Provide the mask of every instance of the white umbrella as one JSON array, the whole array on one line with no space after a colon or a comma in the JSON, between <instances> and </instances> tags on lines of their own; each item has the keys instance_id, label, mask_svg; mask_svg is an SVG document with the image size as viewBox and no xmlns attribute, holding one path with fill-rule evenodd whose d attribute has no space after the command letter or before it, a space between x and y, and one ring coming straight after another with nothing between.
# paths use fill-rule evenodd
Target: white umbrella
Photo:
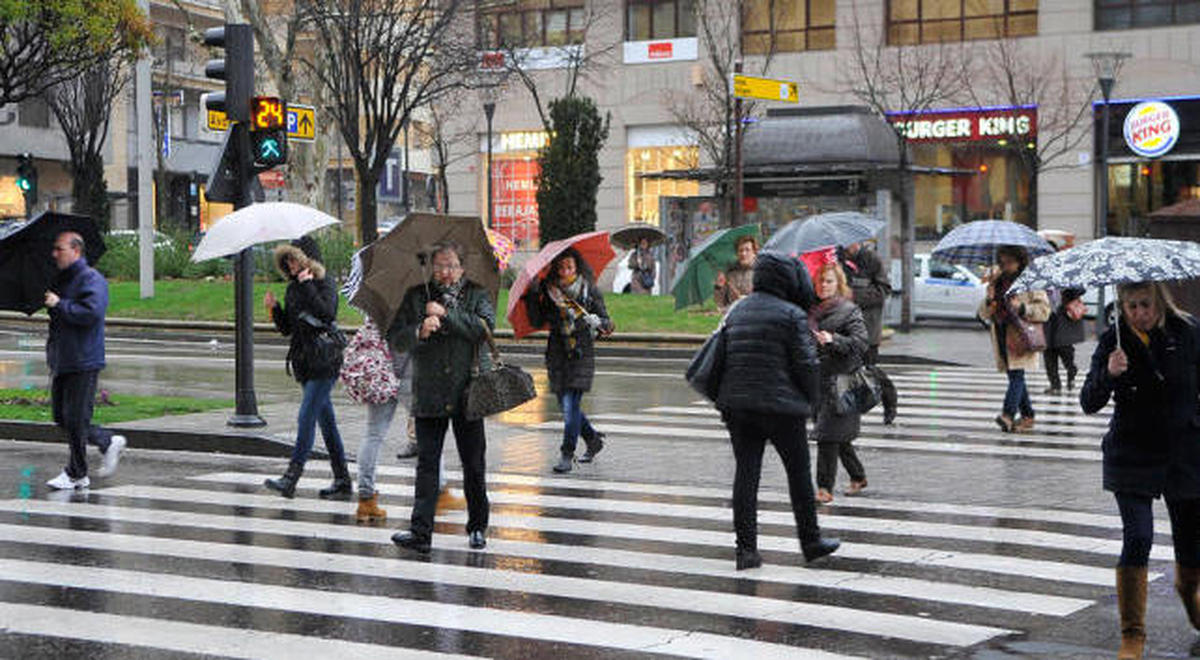
<instances>
[{"instance_id":1,"label":"white umbrella","mask_svg":"<svg viewBox=\"0 0 1200 660\"><path fill-rule=\"evenodd\" d=\"M192 255L192 261L197 262L238 253L244 249L260 243L295 239L319 228L340 223L338 219L308 206L286 202L270 202L250 205L225 216L209 228Z\"/></svg>"}]
</instances>

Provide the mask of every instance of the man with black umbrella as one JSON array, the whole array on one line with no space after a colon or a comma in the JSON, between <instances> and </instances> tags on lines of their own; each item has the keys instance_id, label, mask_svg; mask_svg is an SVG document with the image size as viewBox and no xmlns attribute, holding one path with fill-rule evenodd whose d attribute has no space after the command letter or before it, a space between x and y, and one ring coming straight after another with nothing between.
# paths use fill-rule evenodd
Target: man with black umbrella
<instances>
[{"instance_id":1,"label":"man with black umbrella","mask_svg":"<svg viewBox=\"0 0 1200 660\"><path fill-rule=\"evenodd\" d=\"M840 251L841 262L855 302L861 309L866 322L869 336L869 349L864 358L864 363L873 369L881 389L881 397L884 409L884 424L891 424L896 415L898 399L896 389L888 377L877 365L879 347L881 342L883 309L884 304L891 291L890 283L881 260L873 250L865 248L862 243L855 242L848 245Z\"/></svg>"},{"instance_id":2,"label":"man with black umbrella","mask_svg":"<svg viewBox=\"0 0 1200 660\"><path fill-rule=\"evenodd\" d=\"M98 374L105 367L104 322L108 301L108 287L104 276L90 266L84 256L84 239L76 232L62 232L54 241L52 256L59 273L44 297L50 320L46 350L47 362L52 378L52 404L55 423L67 432L70 448L69 463L60 474L46 483L49 487L59 490L87 488L90 484L86 459L86 446L93 443L104 455L103 467L96 474L105 478L115 472L126 441L122 435L114 435L91 424Z\"/></svg>"}]
</instances>

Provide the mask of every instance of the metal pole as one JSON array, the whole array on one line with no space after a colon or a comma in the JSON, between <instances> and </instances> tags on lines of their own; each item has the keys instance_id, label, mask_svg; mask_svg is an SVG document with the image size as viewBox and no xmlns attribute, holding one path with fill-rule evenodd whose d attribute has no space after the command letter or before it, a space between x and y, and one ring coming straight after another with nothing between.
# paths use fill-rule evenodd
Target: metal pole
<instances>
[{"instance_id":1,"label":"metal pole","mask_svg":"<svg viewBox=\"0 0 1200 660\"><path fill-rule=\"evenodd\" d=\"M255 268L253 248L245 248L235 258L235 380L235 414L228 419L227 425L237 427L260 427L266 425L266 421L258 415L253 373L254 338L253 333L253 280ZM234 205L236 210L252 204L253 161L246 124L238 123L232 126L240 160L239 175L241 179L239 199Z\"/></svg>"},{"instance_id":2,"label":"metal pole","mask_svg":"<svg viewBox=\"0 0 1200 660\"><path fill-rule=\"evenodd\" d=\"M343 175L342 152L343 144L340 130L337 142L337 154L338 172L336 190L336 195L337 215L340 221L344 222L343 209L343 192L344 180Z\"/></svg>"},{"instance_id":3,"label":"metal pole","mask_svg":"<svg viewBox=\"0 0 1200 660\"><path fill-rule=\"evenodd\" d=\"M734 107L735 154L734 161L735 172L734 189L734 207L731 220L731 226L740 226L743 222L744 189L743 184L743 127L742 122L743 102L741 98L735 98ZM735 64L735 72L741 74L743 67L740 57Z\"/></svg>"},{"instance_id":4,"label":"metal pole","mask_svg":"<svg viewBox=\"0 0 1200 660\"><path fill-rule=\"evenodd\" d=\"M154 192L152 182L152 173L155 147L153 137L151 100L152 94L151 54L148 47L141 55L135 67L135 111L137 126L136 154L137 172L137 207L139 246L139 290L141 299L154 297L154 265L153 216ZM149 0L139 0L139 7L149 15ZM158 194L167 194L165 190Z\"/></svg>"},{"instance_id":5,"label":"metal pole","mask_svg":"<svg viewBox=\"0 0 1200 660\"><path fill-rule=\"evenodd\" d=\"M495 108L495 102L486 102L484 107L487 123L487 151L486 176L487 206L486 213L487 227L494 229L493 222L493 144L493 119Z\"/></svg>"},{"instance_id":6,"label":"metal pole","mask_svg":"<svg viewBox=\"0 0 1200 660\"><path fill-rule=\"evenodd\" d=\"M1108 78L1103 78L1099 81L1104 103L1102 114L1102 127L1100 157L1098 215L1096 233L1096 238L1104 238L1107 234L1107 221L1109 201L1109 186L1108 163L1110 120L1110 96L1115 80ZM1105 290L1102 285L1098 290L1096 321L1096 332L1098 337L1104 330L1106 325L1105 304Z\"/></svg>"},{"instance_id":7,"label":"metal pole","mask_svg":"<svg viewBox=\"0 0 1200 660\"><path fill-rule=\"evenodd\" d=\"M410 122L406 121L403 128L404 132L404 144L403 155L404 163L402 171L402 201L406 215L411 209L409 182L409 130Z\"/></svg>"}]
</instances>

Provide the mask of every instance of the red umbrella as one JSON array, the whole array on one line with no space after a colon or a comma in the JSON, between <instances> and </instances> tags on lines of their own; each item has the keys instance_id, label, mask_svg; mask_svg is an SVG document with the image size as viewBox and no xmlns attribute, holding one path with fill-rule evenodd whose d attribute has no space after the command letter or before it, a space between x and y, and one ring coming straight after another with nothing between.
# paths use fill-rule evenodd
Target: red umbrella
<instances>
[{"instance_id":1,"label":"red umbrella","mask_svg":"<svg viewBox=\"0 0 1200 660\"><path fill-rule=\"evenodd\" d=\"M506 315L514 332L515 338L521 338L539 329L531 326L522 298L531 286L535 285L548 274L551 262L559 255L569 248L575 248L596 278L615 255L610 243L609 232L598 231L582 234L552 242L543 247L539 253L526 262L510 290Z\"/></svg>"}]
</instances>

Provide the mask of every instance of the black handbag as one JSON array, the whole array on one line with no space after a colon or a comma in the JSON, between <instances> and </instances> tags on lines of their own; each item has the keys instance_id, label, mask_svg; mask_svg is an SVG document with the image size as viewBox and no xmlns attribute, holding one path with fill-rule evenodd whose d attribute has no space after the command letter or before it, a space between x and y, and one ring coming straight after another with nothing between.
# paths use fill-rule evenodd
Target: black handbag
<instances>
[{"instance_id":1,"label":"black handbag","mask_svg":"<svg viewBox=\"0 0 1200 660\"><path fill-rule=\"evenodd\" d=\"M520 367L503 363L491 333L486 324L481 320L491 355L491 368L485 371L480 369L480 356L477 347L466 395L465 415L467 419L475 420L509 410L535 398L537 394L532 377Z\"/></svg>"},{"instance_id":2,"label":"black handbag","mask_svg":"<svg viewBox=\"0 0 1200 660\"><path fill-rule=\"evenodd\" d=\"M690 385L699 393L711 401L716 401L719 392L720 380L723 373L726 342L723 323L704 343L693 358L686 372L686 378Z\"/></svg>"},{"instance_id":3,"label":"black handbag","mask_svg":"<svg viewBox=\"0 0 1200 660\"><path fill-rule=\"evenodd\" d=\"M873 370L866 366L862 366L847 374L838 374L835 378L835 412L839 415L854 413L865 414L881 402L880 386Z\"/></svg>"},{"instance_id":4,"label":"black handbag","mask_svg":"<svg viewBox=\"0 0 1200 660\"><path fill-rule=\"evenodd\" d=\"M340 369L343 359L343 353L348 344L348 340L345 334L335 322L323 322L308 311L299 313L298 318L312 329L312 340L310 357L312 365L336 369Z\"/></svg>"}]
</instances>

